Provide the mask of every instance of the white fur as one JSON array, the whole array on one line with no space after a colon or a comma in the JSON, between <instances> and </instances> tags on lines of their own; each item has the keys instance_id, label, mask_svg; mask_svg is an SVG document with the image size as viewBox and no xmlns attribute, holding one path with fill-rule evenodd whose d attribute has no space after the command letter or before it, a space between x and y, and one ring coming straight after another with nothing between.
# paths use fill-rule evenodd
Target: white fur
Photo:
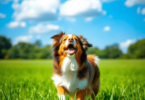
<instances>
[{"instance_id":1,"label":"white fur","mask_svg":"<svg viewBox=\"0 0 145 100\"><path fill-rule=\"evenodd\" d=\"M98 56L96 56L94 60L94 62L98 65L100 62L100 60Z\"/></svg>"},{"instance_id":2,"label":"white fur","mask_svg":"<svg viewBox=\"0 0 145 100\"><path fill-rule=\"evenodd\" d=\"M74 94L76 89L84 89L86 87L87 83L87 79L79 80L77 77L78 66L74 56L69 56L65 58L63 62L62 68L61 72L62 70L62 76L55 75L52 77L52 81L53 80L55 85L63 86L70 92L68 93Z\"/></svg>"},{"instance_id":3,"label":"white fur","mask_svg":"<svg viewBox=\"0 0 145 100\"><path fill-rule=\"evenodd\" d=\"M75 59L75 57L76 56L72 55L73 56L69 55L64 59L62 67L62 72L65 73L69 71L77 71L78 69L78 65Z\"/></svg>"},{"instance_id":4,"label":"white fur","mask_svg":"<svg viewBox=\"0 0 145 100\"><path fill-rule=\"evenodd\" d=\"M60 100L66 100L65 95L58 95L59 99Z\"/></svg>"},{"instance_id":5,"label":"white fur","mask_svg":"<svg viewBox=\"0 0 145 100\"><path fill-rule=\"evenodd\" d=\"M51 78L53 80L55 85L57 86L61 83L62 79L59 77L61 76L55 75Z\"/></svg>"},{"instance_id":6,"label":"white fur","mask_svg":"<svg viewBox=\"0 0 145 100\"><path fill-rule=\"evenodd\" d=\"M73 37L72 36L72 34L68 34L69 38Z\"/></svg>"},{"instance_id":7,"label":"white fur","mask_svg":"<svg viewBox=\"0 0 145 100\"><path fill-rule=\"evenodd\" d=\"M68 39L71 38L72 38L72 34L68 34L69 37L66 41L66 45L67 47L69 43ZM76 46L76 42L74 38L73 42L74 46Z\"/></svg>"}]
</instances>

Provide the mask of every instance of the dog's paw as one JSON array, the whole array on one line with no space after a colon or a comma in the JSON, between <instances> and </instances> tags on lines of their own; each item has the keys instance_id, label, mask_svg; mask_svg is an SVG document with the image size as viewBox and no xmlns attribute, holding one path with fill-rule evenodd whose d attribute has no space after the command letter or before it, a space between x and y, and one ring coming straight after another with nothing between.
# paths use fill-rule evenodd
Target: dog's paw
<instances>
[{"instance_id":1,"label":"dog's paw","mask_svg":"<svg viewBox=\"0 0 145 100\"><path fill-rule=\"evenodd\" d=\"M66 100L65 95L58 95L59 99L60 100Z\"/></svg>"}]
</instances>

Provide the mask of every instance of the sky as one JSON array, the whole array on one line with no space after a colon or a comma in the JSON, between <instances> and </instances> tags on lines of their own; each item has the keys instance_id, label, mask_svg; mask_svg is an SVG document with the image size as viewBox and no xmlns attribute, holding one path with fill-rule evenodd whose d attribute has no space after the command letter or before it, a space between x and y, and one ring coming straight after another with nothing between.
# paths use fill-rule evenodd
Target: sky
<instances>
[{"instance_id":1,"label":"sky","mask_svg":"<svg viewBox=\"0 0 145 100\"><path fill-rule=\"evenodd\" d=\"M93 44L93 47L98 47L99 49L103 49L107 46L115 44L118 44L123 53L126 53L129 46L139 40L145 38L145 0L0 0L0 35L6 36L6 37L11 39L12 44L15 45L19 42L24 42L35 43L36 40L41 40L43 46L47 45L51 45L53 40L50 37L62 31L68 34L83 35L88 41L88 42Z\"/></svg>"}]
</instances>

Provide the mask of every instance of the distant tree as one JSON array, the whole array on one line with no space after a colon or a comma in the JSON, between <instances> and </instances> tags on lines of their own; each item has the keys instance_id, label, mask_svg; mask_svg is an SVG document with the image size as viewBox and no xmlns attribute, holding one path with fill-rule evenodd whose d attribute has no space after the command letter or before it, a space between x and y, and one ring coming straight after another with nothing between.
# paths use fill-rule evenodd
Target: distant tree
<instances>
[{"instance_id":1,"label":"distant tree","mask_svg":"<svg viewBox=\"0 0 145 100\"><path fill-rule=\"evenodd\" d=\"M14 58L12 59L21 58L20 55L20 50L15 46L14 46L11 48L10 49L8 52L9 59L10 58Z\"/></svg>"},{"instance_id":2,"label":"distant tree","mask_svg":"<svg viewBox=\"0 0 145 100\"><path fill-rule=\"evenodd\" d=\"M10 39L9 39L4 36L0 36L0 59L3 59L5 55L6 55L9 48L11 48L12 45Z\"/></svg>"},{"instance_id":3,"label":"distant tree","mask_svg":"<svg viewBox=\"0 0 145 100\"><path fill-rule=\"evenodd\" d=\"M99 56L101 58L106 58L106 52L104 50L100 50L96 47L91 47L93 48L89 48L87 51L87 54L93 54Z\"/></svg>"},{"instance_id":4,"label":"distant tree","mask_svg":"<svg viewBox=\"0 0 145 100\"><path fill-rule=\"evenodd\" d=\"M28 43L21 42L11 48L8 53L8 55L10 58L14 58L17 59L15 58L30 59L45 59L52 58L51 53L51 47L48 45L42 48L39 48L32 44Z\"/></svg>"},{"instance_id":5,"label":"distant tree","mask_svg":"<svg viewBox=\"0 0 145 100\"><path fill-rule=\"evenodd\" d=\"M114 44L110 46L107 46L104 50L106 54L106 58L119 58L122 54L122 52L119 48L118 44Z\"/></svg>"},{"instance_id":6,"label":"distant tree","mask_svg":"<svg viewBox=\"0 0 145 100\"><path fill-rule=\"evenodd\" d=\"M35 47L35 46L29 43L21 42L18 43L18 44L13 47L9 50L8 54L10 58L18 58L27 59L31 59L35 58L35 55L33 55L34 53L33 54Z\"/></svg>"},{"instance_id":7,"label":"distant tree","mask_svg":"<svg viewBox=\"0 0 145 100\"><path fill-rule=\"evenodd\" d=\"M36 59L45 59L52 58L52 57L51 53L52 55L51 51L51 47L48 45L43 48L38 48L40 49L37 48L35 52L37 52L36 55Z\"/></svg>"},{"instance_id":8,"label":"distant tree","mask_svg":"<svg viewBox=\"0 0 145 100\"><path fill-rule=\"evenodd\" d=\"M145 39L143 39L136 42L136 43L129 46L128 51L128 55L129 53L132 57L133 58L145 58Z\"/></svg>"},{"instance_id":9,"label":"distant tree","mask_svg":"<svg viewBox=\"0 0 145 100\"><path fill-rule=\"evenodd\" d=\"M42 45L40 40L35 40L37 41L33 44L37 47L41 47Z\"/></svg>"},{"instance_id":10,"label":"distant tree","mask_svg":"<svg viewBox=\"0 0 145 100\"><path fill-rule=\"evenodd\" d=\"M108 46L104 49L103 50L99 50L99 49L95 47L96 48L89 48L87 52L87 54L94 54L100 57L101 58L119 58L122 54L122 52L119 48L118 44L114 44L110 46Z\"/></svg>"},{"instance_id":11,"label":"distant tree","mask_svg":"<svg viewBox=\"0 0 145 100\"><path fill-rule=\"evenodd\" d=\"M44 58L50 58L48 59L52 58L52 49L50 45L45 46L43 49L44 54L45 52Z\"/></svg>"},{"instance_id":12,"label":"distant tree","mask_svg":"<svg viewBox=\"0 0 145 100\"><path fill-rule=\"evenodd\" d=\"M87 50L87 54L97 54L97 51L100 50L96 47L92 47L94 48L90 48Z\"/></svg>"},{"instance_id":13,"label":"distant tree","mask_svg":"<svg viewBox=\"0 0 145 100\"><path fill-rule=\"evenodd\" d=\"M100 57L98 58L107 58L107 52L106 54L105 50L98 50L96 54L98 56Z\"/></svg>"}]
</instances>

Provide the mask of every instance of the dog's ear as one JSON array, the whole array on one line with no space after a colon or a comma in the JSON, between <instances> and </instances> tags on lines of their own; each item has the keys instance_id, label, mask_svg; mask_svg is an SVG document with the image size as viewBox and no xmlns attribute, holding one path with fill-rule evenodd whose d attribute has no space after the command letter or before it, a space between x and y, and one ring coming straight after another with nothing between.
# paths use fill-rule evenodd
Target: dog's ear
<instances>
[{"instance_id":1,"label":"dog's ear","mask_svg":"<svg viewBox=\"0 0 145 100\"><path fill-rule=\"evenodd\" d=\"M51 38L55 40L61 39L64 34L65 36L65 33L64 32L60 32L60 33L53 36Z\"/></svg>"},{"instance_id":2,"label":"dog's ear","mask_svg":"<svg viewBox=\"0 0 145 100\"><path fill-rule=\"evenodd\" d=\"M91 45L93 44L88 43L88 41L81 35L78 36L82 43L84 49L86 52L88 48L93 46Z\"/></svg>"},{"instance_id":3,"label":"dog's ear","mask_svg":"<svg viewBox=\"0 0 145 100\"><path fill-rule=\"evenodd\" d=\"M54 39L53 43L53 47L55 47L59 45L62 38L65 34L64 32L60 32L60 33L53 36L50 38Z\"/></svg>"}]
</instances>

